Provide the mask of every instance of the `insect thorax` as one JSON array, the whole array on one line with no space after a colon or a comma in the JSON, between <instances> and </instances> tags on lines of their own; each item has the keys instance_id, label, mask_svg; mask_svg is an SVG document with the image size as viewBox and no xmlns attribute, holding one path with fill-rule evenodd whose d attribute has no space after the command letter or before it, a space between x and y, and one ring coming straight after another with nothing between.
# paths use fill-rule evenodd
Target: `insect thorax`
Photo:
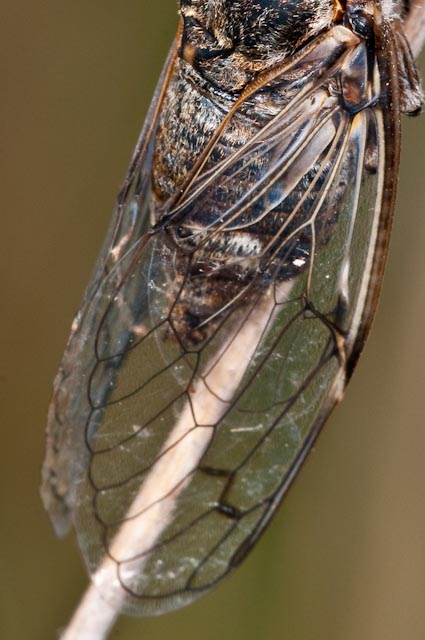
<instances>
[{"instance_id":1,"label":"insect thorax","mask_svg":"<svg viewBox=\"0 0 425 640\"><path fill-rule=\"evenodd\" d=\"M289 2L282 0L261 0L257 2L246 0L235 2L228 0L181 0L181 12L183 19L183 34L181 46L181 55L196 68L204 77L217 86L231 92L239 91L254 74L291 54L309 39L331 24L334 17L336 4L330 0L296 0Z\"/></svg>"},{"instance_id":2,"label":"insect thorax","mask_svg":"<svg viewBox=\"0 0 425 640\"><path fill-rule=\"evenodd\" d=\"M296 160L282 178L273 177L273 186L262 193L260 185L266 181L270 166L286 166L283 157L277 160L272 156L280 153L277 133L263 146L260 142L234 162L225 163L266 130L304 86L306 69L303 65L248 96L223 128L221 124L245 88L262 72L287 60L335 22L341 19L333 2L323 1L287 3L279 0L255 2L199 1L181 2L183 31L179 52L161 110L156 137L153 175L155 222L159 223L174 210L167 205L179 191L185 191L185 182L217 130L221 130L196 179L192 183L169 230L172 248L181 257L180 277L186 278L181 297L182 317L191 315L197 318L188 329L182 325L182 334L190 333L198 320L201 324L240 296L241 291L257 293L271 282L289 280L306 270L312 257L312 246L315 251L327 244L337 217L334 205L346 187L351 157L348 153L324 205L320 205L313 225L309 223L312 202L319 201L321 189L328 176L327 155L340 124L373 102L373 58L362 43L345 71L332 72L303 103L303 109L321 112L323 121L344 102L353 76L354 96L360 86L359 104L341 109L331 124L320 128L321 133L310 146L310 163L299 167ZM301 140L311 118L296 113L285 116L282 136L294 122L294 136ZM367 156L374 158L376 151L374 136L368 136ZM351 1L352 21L357 20L357 5ZM369 89L357 83L357 78L365 78ZM365 169L373 171L373 162L366 162ZM284 144L292 144L289 136Z\"/></svg>"}]
</instances>

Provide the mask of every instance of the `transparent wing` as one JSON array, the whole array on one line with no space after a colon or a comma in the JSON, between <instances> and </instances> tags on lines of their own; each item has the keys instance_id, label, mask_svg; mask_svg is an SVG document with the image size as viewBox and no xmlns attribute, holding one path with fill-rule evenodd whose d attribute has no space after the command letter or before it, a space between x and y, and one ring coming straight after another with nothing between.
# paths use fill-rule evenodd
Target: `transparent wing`
<instances>
[{"instance_id":1,"label":"transparent wing","mask_svg":"<svg viewBox=\"0 0 425 640\"><path fill-rule=\"evenodd\" d=\"M291 66L265 81L237 104L197 164L180 194L158 214L153 229L124 244L116 262L97 281L80 325L78 344L69 348L60 383L67 390L62 398L59 390L52 410L56 434L65 425L61 444L73 459L64 484L74 481L67 498L87 563L101 589L103 585L129 610L153 615L187 604L215 584L242 560L274 513L335 402L339 400L364 337L377 295L393 201L389 194L397 159L397 128L389 111L369 102L354 110L341 97L342 76L363 57L355 42L323 57L322 38ZM251 108L252 100L280 86L288 96L296 84L296 92L238 148L229 144L234 128ZM327 67L326 73L304 73L314 60ZM383 55L379 65L391 68ZM392 100L390 81L387 99Z\"/></svg>"},{"instance_id":2,"label":"transparent wing","mask_svg":"<svg viewBox=\"0 0 425 640\"><path fill-rule=\"evenodd\" d=\"M159 111L177 53L176 40L171 47L160 78L130 165L129 171L118 198L117 206L83 301L73 324L67 347L54 383L54 395L49 409L46 456L42 472L41 496L58 535L63 535L69 529L72 506L77 479L85 467L85 458L77 454L75 433L81 433L84 416L84 392L80 385L86 378L95 361L92 351L92 337L95 333L102 312L96 301L102 296L102 285L110 272L114 270L122 255L150 228L151 174L154 135L156 131Z\"/></svg>"}]
</instances>

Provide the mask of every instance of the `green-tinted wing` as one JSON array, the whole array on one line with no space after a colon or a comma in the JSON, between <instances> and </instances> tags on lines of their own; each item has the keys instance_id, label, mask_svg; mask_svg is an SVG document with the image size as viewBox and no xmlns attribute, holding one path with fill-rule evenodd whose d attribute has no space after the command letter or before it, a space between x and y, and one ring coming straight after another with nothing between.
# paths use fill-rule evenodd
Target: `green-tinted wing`
<instances>
[{"instance_id":1,"label":"green-tinted wing","mask_svg":"<svg viewBox=\"0 0 425 640\"><path fill-rule=\"evenodd\" d=\"M398 160L398 117L389 108L396 87L391 75L383 103L372 100L355 110L337 89L358 60L368 60L354 43L325 58L317 53L324 39L318 39L316 56L329 70L301 81L292 68L261 84L258 93L286 85L291 98L238 149L222 153L236 119L245 116L256 90L241 100L216 136L182 192L150 232L124 243L126 250L96 284L78 328L78 343L71 343L60 382L66 391L58 391L52 411L70 451L58 455L73 461L64 474L66 488L71 478L75 482L67 497L82 548L96 584L133 612L152 614L183 606L210 588L239 563L265 527L306 456L330 410L341 397L376 303L393 203L393 176ZM387 54L378 57L381 74L392 67ZM301 55L298 70L307 62Z\"/></svg>"}]
</instances>

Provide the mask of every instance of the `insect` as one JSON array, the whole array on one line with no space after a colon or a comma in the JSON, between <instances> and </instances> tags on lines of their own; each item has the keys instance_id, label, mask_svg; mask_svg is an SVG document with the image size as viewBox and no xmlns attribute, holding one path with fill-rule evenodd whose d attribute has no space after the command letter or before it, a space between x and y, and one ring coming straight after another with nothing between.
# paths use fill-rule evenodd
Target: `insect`
<instances>
[{"instance_id":1,"label":"insect","mask_svg":"<svg viewBox=\"0 0 425 640\"><path fill-rule=\"evenodd\" d=\"M400 113L416 114L422 106L422 90L403 28L410 6L390 0L295 0L240 0L180 0L180 24L122 190L107 239L72 331L55 384L49 419L47 453L43 471L42 497L59 536L73 523L92 578L101 587L108 582L110 594L130 613L157 614L188 604L217 583L241 562L265 529L305 459L331 409L340 400L366 339L379 295L395 198L400 146Z\"/></svg>"}]
</instances>

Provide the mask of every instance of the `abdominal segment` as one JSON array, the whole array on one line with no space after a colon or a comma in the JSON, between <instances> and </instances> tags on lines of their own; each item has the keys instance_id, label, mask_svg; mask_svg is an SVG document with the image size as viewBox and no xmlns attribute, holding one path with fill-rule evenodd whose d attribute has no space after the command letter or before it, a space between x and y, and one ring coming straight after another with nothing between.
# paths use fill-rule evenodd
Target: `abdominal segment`
<instances>
[{"instance_id":1,"label":"abdominal segment","mask_svg":"<svg viewBox=\"0 0 425 640\"><path fill-rule=\"evenodd\" d=\"M311 263L312 253L328 243L337 219L335 202L346 185L344 171L339 170L339 178L330 190L331 175L342 144L342 130L349 125L341 114L330 120L337 101L328 88L319 91L301 108L295 108L283 127L279 117L285 107L285 97L277 91L266 100L264 94L236 112L206 154L202 172L192 180L182 199L170 210L168 204L174 193L184 189L198 157L203 153L223 118L223 111L231 106L223 98L207 96L195 84L183 60L177 66L164 106L156 141L153 174L155 220L158 228L164 223L167 249L172 254L173 276L169 284L171 295L177 297L172 313L175 330L182 339L194 344L206 339L217 325L230 313L254 300L274 282L291 280L306 271ZM314 117L318 109L330 115L319 127Z\"/></svg>"}]
</instances>

